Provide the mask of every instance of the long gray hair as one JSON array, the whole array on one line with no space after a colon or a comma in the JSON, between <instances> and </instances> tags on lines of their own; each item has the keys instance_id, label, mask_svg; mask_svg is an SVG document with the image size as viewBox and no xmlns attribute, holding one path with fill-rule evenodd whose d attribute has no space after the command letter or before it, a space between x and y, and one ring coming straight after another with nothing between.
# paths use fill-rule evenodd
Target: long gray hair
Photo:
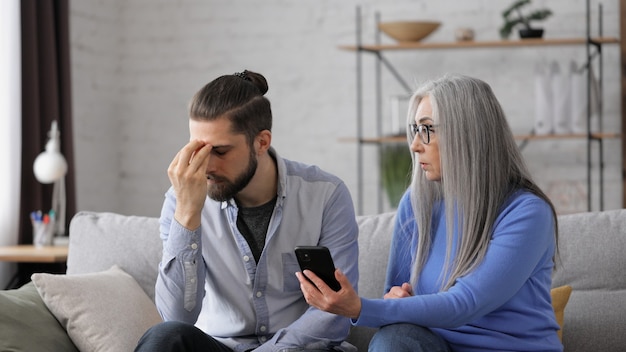
<instances>
[{"instance_id":1,"label":"long gray hair","mask_svg":"<svg viewBox=\"0 0 626 352\"><path fill-rule=\"evenodd\" d=\"M423 98L429 96L432 109L432 117L439 126L436 130L438 140L442 178L440 183L427 180L419 165L416 155L412 153L413 162L411 192L411 202L416 219L419 236L416 258L411 275L411 283L415 286L430 251L431 241L432 220L437 203L443 201L445 205L447 236L446 266L441 277L441 289L448 290L457 279L475 269L484 259L492 233L495 220L503 203L512 192L521 189L528 190L550 204L554 218L556 236L556 213L550 200L532 180L500 105L489 85L478 79L460 75L447 75L437 80L426 83L414 93L410 101L408 116L409 123L414 123L418 105ZM455 213L457 217L456 229L458 233L455 256L451 259L455 227ZM410 145L412 140L407 132Z\"/></svg>"}]
</instances>

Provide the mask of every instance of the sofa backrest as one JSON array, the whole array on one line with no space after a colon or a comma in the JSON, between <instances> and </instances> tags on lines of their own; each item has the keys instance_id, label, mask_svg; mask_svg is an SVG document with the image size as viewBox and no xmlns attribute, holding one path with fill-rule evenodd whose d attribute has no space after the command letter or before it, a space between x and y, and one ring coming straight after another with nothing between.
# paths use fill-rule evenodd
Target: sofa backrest
<instances>
[{"instance_id":1,"label":"sofa backrest","mask_svg":"<svg viewBox=\"0 0 626 352\"><path fill-rule=\"evenodd\" d=\"M157 275L157 268L161 258L162 244L159 235L159 224L157 218L150 217L128 216L112 213L83 211L76 214L71 220L69 229L70 237L70 246L67 263L67 275L104 271L108 269L115 264L134 277L147 294L154 300L154 287Z\"/></svg>"},{"instance_id":2,"label":"sofa backrest","mask_svg":"<svg viewBox=\"0 0 626 352\"><path fill-rule=\"evenodd\" d=\"M570 285L573 289L565 309L563 335L565 351L617 351L626 349L626 337L621 330L626 321L626 209L613 210L559 216L559 257L557 261L557 269L553 276L553 286Z\"/></svg>"},{"instance_id":3,"label":"sofa backrest","mask_svg":"<svg viewBox=\"0 0 626 352\"><path fill-rule=\"evenodd\" d=\"M553 278L553 287L571 285L573 290L566 308L563 336L565 351L618 351L626 347L626 337L619 329L626 321L626 274L626 209L559 216L559 254L558 265ZM116 264L134 277L150 297L154 299L154 286L162 249L157 218L121 215L112 213L78 212L70 222L70 248L67 265L67 274L76 274L103 271ZM374 298L382 296L395 213L391 212L377 215L356 217L359 227L359 294L364 297ZM363 350L367 350L367 342L374 330L363 328L353 330L352 342Z\"/></svg>"},{"instance_id":4,"label":"sofa backrest","mask_svg":"<svg viewBox=\"0 0 626 352\"><path fill-rule=\"evenodd\" d=\"M626 347L626 336L619 330L626 322L626 233L626 208L599 212L589 212L559 216L559 254L557 260L557 267L554 273L552 287L570 285L573 289L566 307L564 317L563 341L566 352L619 351ZM381 297L383 293L389 246L393 230L394 213L387 213L375 216L362 216L357 218L360 230L359 237L359 263L360 269L359 292L361 296L372 298ZM373 330L353 329L351 340L361 350L367 350L367 343L363 340L373 335Z\"/></svg>"},{"instance_id":5,"label":"sofa backrest","mask_svg":"<svg viewBox=\"0 0 626 352\"><path fill-rule=\"evenodd\" d=\"M358 291L360 296L367 298L379 298L383 296L384 284L392 234L395 218L395 212L389 212L373 216L357 216L357 222L359 229L359 271L360 275Z\"/></svg>"},{"instance_id":6,"label":"sofa backrest","mask_svg":"<svg viewBox=\"0 0 626 352\"><path fill-rule=\"evenodd\" d=\"M159 228L158 219L152 217L130 216L107 212L82 211L75 214L70 224L70 250L67 263L67 274L77 274L95 272L106 270L116 264L134 277L149 296L154 300L154 284L157 274L157 267L161 257L162 243L159 237ZM361 277L359 284L359 293L365 297L373 298L382 296L391 235L395 213L390 212L374 216L358 216L357 221L362 235L359 241L360 256L359 263L360 272L367 273Z\"/></svg>"}]
</instances>

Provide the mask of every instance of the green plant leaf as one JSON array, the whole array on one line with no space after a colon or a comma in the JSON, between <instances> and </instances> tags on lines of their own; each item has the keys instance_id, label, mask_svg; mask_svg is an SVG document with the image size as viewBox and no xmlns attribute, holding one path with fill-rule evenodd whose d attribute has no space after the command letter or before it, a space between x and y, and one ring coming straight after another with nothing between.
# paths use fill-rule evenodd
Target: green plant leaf
<instances>
[{"instance_id":1,"label":"green plant leaf","mask_svg":"<svg viewBox=\"0 0 626 352\"><path fill-rule=\"evenodd\" d=\"M502 39L508 39L514 27L518 25L519 24L523 23L523 21L519 19L516 19L505 22L504 24L500 29L500 35Z\"/></svg>"},{"instance_id":2,"label":"green plant leaf","mask_svg":"<svg viewBox=\"0 0 626 352\"><path fill-rule=\"evenodd\" d=\"M512 12L524 6L525 5L530 4L531 0L519 0L515 2L511 5L511 6L504 11L503 11L502 15L506 20L508 17L511 13Z\"/></svg>"},{"instance_id":3,"label":"green plant leaf","mask_svg":"<svg viewBox=\"0 0 626 352\"><path fill-rule=\"evenodd\" d=\"M513 29L520 24L524 24L526 28L531 29L530 21L536 21L543 20L551 16L552 14L551 10L547 9L536 10L527 15L522 14L520 8L526 5L530 4L531 0L517 0L508 8L502 13L504 19L504 23L500 28L499 32L502 39L508 39ZM516 17L510 17L514 12Z\"/></svg>"},{"instance_id":4,"label":"green plant leaf","mask_svg":"<svg viewBox=\"0 0 626 352\"><path fill-rule=\"evenodd\" d=\"M537 10L531 13L526 17L528 21L535 20L543 20L551 16L552 14L551 10L545 9L541 9L543 10Z\"/></svg>"},{"instance_id":5,"label":"green plant leaf","mask_svg":"<svg viewBox=\"0 0 626 352\"><path fill-rule=\"evenodd\" d=\"M387 195L390 205L395 208L398 204L402 196L410 183L412 158L408 146L402 142L395 144L385 144L381 146L380 161L380 168L383 188Z\"/></svg>"}]
</instances>

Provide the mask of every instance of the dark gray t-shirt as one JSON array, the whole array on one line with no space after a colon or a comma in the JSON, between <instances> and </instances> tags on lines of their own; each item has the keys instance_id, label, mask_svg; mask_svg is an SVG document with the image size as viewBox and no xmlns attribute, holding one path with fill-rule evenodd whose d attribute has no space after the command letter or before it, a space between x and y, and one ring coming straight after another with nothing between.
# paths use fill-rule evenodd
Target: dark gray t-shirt
<instances>
[{"instance_id":1,"label":"dark gray t-shirt","mask_svg":"<svg viewBox=\"0 0 626 352\"><path fill-rule=\"evenodd\" d=\"M239 207L237 222L237 227L246 240L250 248L257 263L258 262L264 247L267 231L272 214L276 203L277 197L275 197L270 201L260 206L247 208Z\"/></svg>"}]
</instances>

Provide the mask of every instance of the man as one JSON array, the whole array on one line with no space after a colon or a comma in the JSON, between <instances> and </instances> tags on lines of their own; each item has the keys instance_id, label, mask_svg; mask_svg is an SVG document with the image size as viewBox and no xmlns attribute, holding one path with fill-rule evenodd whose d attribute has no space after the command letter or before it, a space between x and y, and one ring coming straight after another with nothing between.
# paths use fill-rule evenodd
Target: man
<instances>
[{"instance_id":1,"label":"man","mask_svg":"<svg viewBox=\"0 0 626 352\"><path fill-rule=\"evenodd\" d=\"M232 75L221 76L203 87L194 97L190 106L190 142L179 151L167 170L172 186L166 194L160 221L163 254L156 286L155 298L157 307L165 322L152 327L140 340L136 351L349 351L355 348L344 341L350 328L350 320L312 308L305 301L295 274L299 269L293 248L300 245L321 245L329 248L336 264L355 286L358 279L357 226L351 197L344 182L316 167L283 159L271 147L272 116L269 101L263 96L268 89L266 79L258 73L245 71Z\"/></svg>"}]
</instances>

